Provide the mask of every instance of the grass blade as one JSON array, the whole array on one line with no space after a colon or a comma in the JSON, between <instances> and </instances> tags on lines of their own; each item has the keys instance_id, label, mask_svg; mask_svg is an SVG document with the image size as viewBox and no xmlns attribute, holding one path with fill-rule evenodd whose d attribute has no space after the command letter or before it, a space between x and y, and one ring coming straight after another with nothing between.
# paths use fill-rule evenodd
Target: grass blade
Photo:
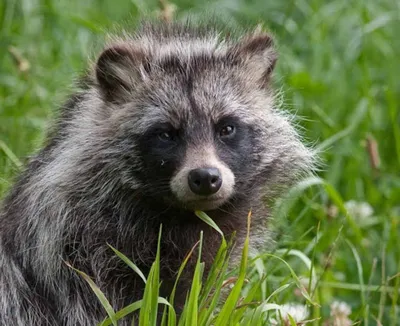
<instances>
[{"instance_id":1,"label":"grass blade","mask_svg":"<svg viewBox=\"0 0 400 326\"><path fill-rule=\"evenodd\" d=\"M109 244L108 245L120 259L124 261L126 265L128 265L135 273L139 275L144 282L145 283L147 282L146 278L142 272L140 270L129 258L119 251L113 247Z\"/></svg>"},{"instance_id":2,"label":"grass blade","mask_svg":"<svg viewBox=\"0 0 400 326\"><path fill-rule=\"evenodd\" d=\"M363 269L360 256L359 255L356 249L352 243L347 239L346 238L346 242L350 248L352 252L356 262L357 269L360 285L361 296L362 306L364 313L364 325L368 325L368 319L366 298L364 282L363 275Z\"/></svg>"},{"instance_id":3,"label":"grass blade","mask_svg":"<svg viewBox=\"0 0 400 326\"><path fill-rule=\"evenodd\" d=\"M201 282L203 267L204 266L201 262L201 256L203 236L203 232L201 232L200 237L200 243L198 257L196 264L193 278L189 296L187 303L187 308L188 306L186 317L185 325L188 326L194 325L198 325L198 304L199 296L201 288Z\"/></svg>"},{"instance_id":4,"label":"grass blade","mask_svg":"<svg viewBox=\"0 0 400 326\"><path fill-rule=\"evenodd\" d=\"M142 300L139 300L131 304L116 312L115 315L117 321L123 318L137 310L140 309L140 308L142 304ZM110 317L109 317L104 320L98 325L100 326L108 326L112 324L113 323Z\"/></svg>"},{"instance_id":5,"label":"grass blade","mask_svg":"<svg viewBox=\"0 0 400 326\"><path fill-rule=\"evenodd\" d=\"M0 148L10 160L16 167L20 169L23 165L21 161L18 158L12 151L4 142L0 140Z\"/></svg>"},{"instance_id":6,"label":"grass blade","mask_svg":"<svg viewBox=\"0 0 400 326\"><path fill-rule=\"evenodd\" d=\"M249 212L247 220L248 220L247 227L247 233L242 252L241 264L240 265L239 277L227 299L220 312L215 323L216 326L228 325L240 296L241 291L244 283L246 274L248 257L249 243L249 236L250 226L251 212Z\"/></svg>"},{"instance_id":7,"label":"grass blade","mask_svg":"<svg viewBox=\"0 0 400 326\"><path fill-rule=\"evenodd\" d=\"M210 226L220 234L223 239L224 239L224 235L220 228L217 225L207 214L201 211L195 211L195 214L203 221Z\"/></svg>"},{"instance_id":8,"label":"grass blade","mask_svg":"<svg viewBox=\"0 0 400 326\"><path fill-rule=\"evenodd\" d=\"M77 269L72 266L67 262L65 262L67 266L74 270L75 271L85 279L99 300L106 311L110 319L110 320L114 326L117 326L117 321L115 312L111 305L103 293L100 289L87 274Z\"/></svg>"},{"instance_id":9,"label":"grass blade","mask_svg":"<svg viewBox=\"0 0 400 326\"><path fill-rule=\"evenodd\" d=\"M160 261L160 247L162 230L162 226L160 225L159 237L158 240L156 258L151 267L145 288L143 298L143 303L140 309L139 316L139 325L156 325L157 320L158 304L159 285Z\"/></svg>"}]
</instances>

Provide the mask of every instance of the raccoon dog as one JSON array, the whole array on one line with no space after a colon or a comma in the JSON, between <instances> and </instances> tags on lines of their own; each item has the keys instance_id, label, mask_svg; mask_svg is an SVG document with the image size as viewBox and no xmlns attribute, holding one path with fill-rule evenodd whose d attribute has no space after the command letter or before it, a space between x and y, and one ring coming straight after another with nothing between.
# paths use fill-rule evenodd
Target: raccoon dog
<instances>
[{"instance_id":1,"label":"raccoon dog","mask_svg":"<svg viewBox=\"0 0 400 326\"><path fill-rule=\"evenodd\" d=\"M0 325L94 325L105 317L105 312L84 280L66 265L65 261L91 276L115 308L119 309L141 298L144 284L113 252L107 243L124 253L146 274L154 260L160 224L164 227L161 242L161 278L163 282L162 294L167 296L179 266L188 252L199 239L200 230L204 231L203 260L209 268L221 240L219 235L194 215L195 210L206 210L227 236L236 233L236 243L240 244L246 233L247 212L252 209L252 244L261 244L267 240L265 221L268 215L264 197L272 198L311 168L313 154L303 143L287 118L276 106L269 79L277 59L271 36L258 30L243 33L238 37L222 33L212 25L187 23L143 23L137 32L113 39L104 49L79 85L79 90L68 99L48 136L45 146L33 157L4 201L0 215ZM177 305L183 303L189 283L183 279Z\"/></svg>"}]
</instances>

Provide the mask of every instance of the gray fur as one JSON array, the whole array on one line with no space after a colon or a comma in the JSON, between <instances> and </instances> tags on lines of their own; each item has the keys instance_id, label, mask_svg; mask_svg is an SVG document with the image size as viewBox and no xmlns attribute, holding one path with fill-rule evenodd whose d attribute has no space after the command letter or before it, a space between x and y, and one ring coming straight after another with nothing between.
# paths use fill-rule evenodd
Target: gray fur
<instances>
[{"instance_id":1,"label":"gray fur","mask_svg":"<svg viewBox=\"0 0 400 326\"><path fill-rule=\"evenodd\" d=\"M198 239L200 231L204 230L204 260L208 269L221 237L194 216L193 209L205 209L228 236L234 232L239 246L245 235L247 211L253 209L252 242L256 247L266 242L268 210L263 201L264 196L274 198L286 187L312 169L314 155L302 142L286 116L276 106L269 78L277 57L270 37L261 32L246 34L237 40L223 35L210 26L198 28L186 24L162 25L144 24L138 32L113 39L85 78L81 88L62 108L60 116L49 135L47 144L29 163L4 201L0 215L0 325L93 325L105 318L105 312L85 282L65 265L64 260L91 276L117 310L141 297L143 282L119 260L108 247L107 242L127 254L146 274L154 258L159 227L163 222L161 277L165 280L164 295L168 295L169 287L183 258ZM160 159L158 166L146 164L143 150L136 141L156 123L169 122L175 129L184 129L185 149L171 177L152 181L152 176L173 163ZM188 189L184 179L189 169L209 164L220 167L225 180L217 201L211 205L189 202L198 199ZM233 116L250 128L246 134L248 145L236 150L216 151L223 147L213 136L213 125L226 116ZM189 271L184 278L177 305L182 305L191 275ZM142 175L150 176L143 180Z\"/></svg>"}]
</instances>

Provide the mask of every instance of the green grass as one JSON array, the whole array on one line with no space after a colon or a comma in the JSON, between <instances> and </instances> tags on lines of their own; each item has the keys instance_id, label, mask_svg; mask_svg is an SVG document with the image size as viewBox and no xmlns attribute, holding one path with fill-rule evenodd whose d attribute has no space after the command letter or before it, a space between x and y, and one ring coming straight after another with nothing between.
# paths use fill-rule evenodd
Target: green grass
<instances>
[{"instance_id":1,"label":"green grass","mask_svg":"<svg viewBox=\"0 0 400 326\"><path fill-rule=\"evenodd\" d=\"M275 34L279 45L280 58L275 75L275 83L283 91L286 109L297 113L305 137L322 151L324 166L317 179L307 180L290 191L287 198L277 203L273 227L276 236L278 250L255 261L247 261L246 282L232 290L236 299L236 290L240 288L241 303L230 301L219 310L204 312L202 298L189 297L188 308L185 316L202 324L211 318L222 325L229 314L229 323L258 325L262 317L280 319L275 308L293 302L309 305L309 317L316 325L330 319L332 301L343 301L351 306L350 320L375 326L377 319L384 325L400 324L400 247L398 243L400 232L400 62L400 2L391 0L309 0L272 1L258 0L218 0L207 4L202 1L175 0L179 15L199 13L204 9L221 10L221 19L228 19L238 25L262 22ZM131 0L97 1L91 0L2 0L0 4L0 194L4 194L26 157L41 145L46 126L54 111L68 94L73 80L85 66L87 56L94 55L104 29L137 17L144 11L153 12L157 7L157 1ZM147 278L147 284L153 284L143 305L141 301L131 308L143 311L154 308L159 298L150 292L157 287L157 267ZM351 209L348 215L345 203L351 200L367 203L373 208L372 216L363 216ZM195 293L207 286L199 284L200 268L196 275ZM238 275L237 285L243 276L242 270ZM152 317L142 312L143 320ZM221 284L219 277L214 283ZM378 154L372 149L378 147Z\"/></svg>"}]
</instances>

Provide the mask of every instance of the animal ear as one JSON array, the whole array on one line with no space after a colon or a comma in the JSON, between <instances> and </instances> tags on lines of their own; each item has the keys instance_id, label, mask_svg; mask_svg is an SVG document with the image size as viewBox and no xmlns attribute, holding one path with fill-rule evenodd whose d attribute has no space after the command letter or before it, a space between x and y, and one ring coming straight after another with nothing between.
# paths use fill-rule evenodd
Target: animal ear
<instances>
[{"instance_id":1,"label":"animal ear","mask_svg":"<svg viewBox=\"0 0 400 326\"><path fill-rule=\"evenodd\" d=\"M141 49L134 48L131 44L114 44L103 51L99 57L95 68L96 76L100 89L103 94L105 99L112 102L118 102L123 100L137 85L141 81L145 78L144 66L145 60L145 55Z\"/></svg>"},{"instance_id":2,"label":"animal ear","mask_svg":"<svg viewBox=\"0 0 400 326\"><path fill-rule=\"evenodd\" d=\"M242 61L244 61L246 68L253 78L255 78L260 87L266 87L269 81L272 72L276 64L278 57L274 45L274 41L270 35L257 29L253 33L242 38L234 49L235 55Z\"/></svg>"}]
</instances>

